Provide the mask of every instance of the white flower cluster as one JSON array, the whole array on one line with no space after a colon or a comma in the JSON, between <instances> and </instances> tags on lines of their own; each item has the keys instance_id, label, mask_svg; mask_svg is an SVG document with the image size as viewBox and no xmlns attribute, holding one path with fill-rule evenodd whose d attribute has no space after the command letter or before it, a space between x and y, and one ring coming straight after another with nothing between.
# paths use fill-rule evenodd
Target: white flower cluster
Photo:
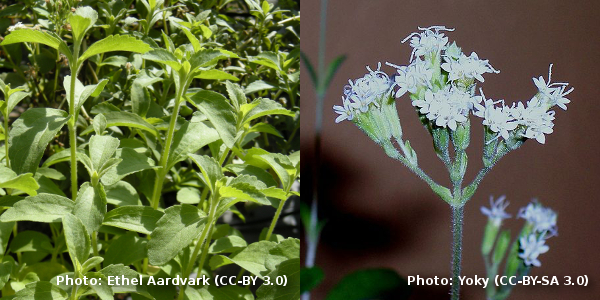
<instances>
[{"instance_id":1,"label":"white flower cluster","mask_svg":"<svg viewBox=\"0 0 600 300\"><path fill-rule=\"evenodd\" d=\"M453 81L464 78L474 78L481 82L485 82L481 74L488 73L499 73L499 71L494 69L489 63L488 60L480 60L478 56L475 52L472 52L470 56L467 56L461 52L457 59L455 53L446 54L444 57L445 62L440 67L449 73L448 79Z\"/></svg>"},{"instance_id":2,"label":"white flower cluster","mask_svg":"<svg viewBox=\"0 0 600 300\"><path fill-rule=\"evenodd\" d=\"M509 204L506 200L506 196L500 196L495 202L493 196L490 196L490 208L482 206L481 211L484 215L488 216L488 219L493 222L493 224L498 228L501 224L503 219L510 218L510 214L506 213L505 210Z\"/></svg>"},{"instance_id":3,"label":"white flower cluster","mask_svg":"<svg viewBox=\"0 0 600 300\"><path fill-rule=\"evenodd\" d=\"M448 38L442 33L439 31L454 31L454 28L450 29L443 26L430 26L432 27L424 28L419 27L417 28L423 32L415 32L406 37L402 42L403 43L410 39L410 45L413 49L410 60L412 63L414 56L418 57L427 55L433 52L438 52L444 48L448 42Z\"/></svg>"},{"instance_id":4,"label":"white flower cluster","mask_svg":"<svg viewBox=\"0 0 600 300\"><path fill-rule=\"evenodd\" d=\"M18 29L25 29L29 28L20 22L16 23L15 25L11 26L8 27L8 31L11 32Z\"/></svg>"},{"instance_id":5,"label":"white flower cluster","mask_svg":"<svg viewBox=\"0 0 600 300\"><path fill-rule=\"evenodd\" d=\"M519 211L518 217L526 220L532 227L532 232L528 235L520 238L520 247L522 252L519 255L528 266L534 266L538 267L542 264L537 257L541 254L547 252L549 249L544 240L557 234L557 214L551 209L543 206L537 202L533 201Z\"/></svg>"},{"instance_id":6,"label":"white flower cluster","mask_svg":"<svg viewBox=\"0 0 600 300\"><path fill-rule=\"evenodd\" d=\"M433 70L429 64L418 57L417 59L407 66L400 66L392 64L388 62L386 64L397 69L397 73L394 77L394 84L400 88L396 92L395 97L399 98L407 92L412 93L416 93L419 86L428 86L433 75Z\"/></svg>"},{"instance_id":7,"label":"white flower cluster","mask_svg":"<svg viewBox=\"0 0 600 300\"><path fill-rule=\"evenodd\" d=\"M529 234L531 235L521 237L519 240L522 253L519 254L519 256L524 262L528 266L533 266L540 267L541 263L538 258L540 254L546 253L549 249L549 246L545 245L545 240L543 235L537 238L535 234Z\"/></svg>"},{"instance_id":8,"label":"white flower cluster","mask_svg":"<svg viewBox=\"0 0 600 300\"><path fill-rule=\"evenodd\" d=\"M472 101L476 100L469 94L451 85L449 85L442 89L434 92L430 89L425 92L424 100L417 100L413 101L413 105L419 108L419 113L426 115L429 120L434 121L437 126L443 127L447 127L453 130L456 130L458 123L466 122L468 117L469 111L473 109L475 103Z\"/></svg>"},{"instance_id":9,"label":"white flower cluster","mask_svg":"<svg viewBox=\"0 0 600 300\"><path fill-rule=\"evenodd\" d=\"M368 73L361 78L354 80L356 81L349 80L349 84L344 87L344 95L342 98L343 106L333 106L334 111L340 115L335 119L336 124L344 120L353 120L354 116L359 113L363 113L367 112L371 104L378 106L377 100L383 95L391 91L392 84L389 76L380 70L381 65L379 62L377 70L373 70L367 66Z\"/></svg>"},{"instance_id":10,"label":"white flower cluster","mask_svg":"<svg viewBox=\"0 0 600 300\"><path fill-rule=\"evenodd\" d=\"M533 230L538 233L550 233L550 237L557 234L557 214L552 209L545 207L540 204L536 202L532 202L525 207L520 210L517 217L524 219L533 226Z\"/></svg>"}]
</instances>

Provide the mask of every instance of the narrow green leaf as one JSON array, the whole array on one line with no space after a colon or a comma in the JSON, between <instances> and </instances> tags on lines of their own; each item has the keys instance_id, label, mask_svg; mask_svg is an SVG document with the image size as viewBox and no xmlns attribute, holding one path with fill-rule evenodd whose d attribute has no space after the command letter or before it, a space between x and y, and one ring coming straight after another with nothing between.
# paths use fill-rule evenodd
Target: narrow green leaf
<instances>
[{"instance_id":1,"label":"narrow green leaf","mask_svg":"<svg viewBox=\"0 0 600 300\"><path fill-rule=\"evenodd\" d=\"M121 159L121 162L116 167L109 169L101 179L102 183L106 185L112 185L129 175L144 170L155 168L155 162L149 157L144 154L138 152L131 148L124 148L116 150L116 158Z\"/></svg>"},{"instance_id":2,"label":"narrow green leaf","mask_svg":"<svg viewBox=\"0 0 600 300\"><path fill-rule=\"evenodd\" d=\"M146 206L121 206L110 211L106 214L102 225L107 225L142 233L147 235L151 234L156 227L158 221L163 215L163 213Z\"/></svg>"},{"instance_id":3,"label":"narrow green leaf","mask_svg":"<svg viewBox=\"0 0 600 300\"><path fill-rule=\"evenodd\" d=\"M239 78L224 71L219 70L215 69L211 69L211 70L202 71L201 70L199 74L194 77L198 79L215 80L226 80L239 81Z\"/></svg>"},{"instance_id":4,"label":"narrow green leaf","mask_svg":"<svg viewBox=\"0 0 600 300\"><path fill-rule=\"evenodd\" d=\"M324 76L325 76L322 82L322 86L318 88L318 92L323 93L328 89L332 79L339 68L344 61L345 61L346 57L345 55L339 55L330 63Z\"/></svg>"},{"instance_id":5,"label":"narrow green leaf","mask_svg":"<svg viewBox=\"0 0 600 300\"><path fill-rule=\"evenodd\" d=\"M66 178L63 173L55 169L50 168L46 167L41 167L37 170L36 174L38 174L50 179L59 180L65 180Z\"/></svg>"},{"instance_id":6,"label":"narrow green leaf","mask_svg":"<svg viewBox=\"0 0 600 300\"><path fill-rule=\"evenodd\" d=\"M152 231L151 238L148 244L148 256L150 264L160 266L166 264L178 254L180 250L186 247L195 240L206 225L206 214L194 206L184 204L168 207L163 216L156 224L156 228Z\"/></svg>"},{"instance_id":7,"label":"narrow green leaf","mask_svg":"<svg viewBox=\"0 0 600 300\"><path fill-rule=\"evenodd\" d=\"M57 286L49 282L45 281L40 281L27 284L25 288L17 292L12 300L29 300L33 299L38 300L67 300L68 294Z\"/></svg>"},{"instance_id":8,"label":"narrow green leaf","mask_svg":"<svg viewBox=\"0 0 600 300\"><path fill-rule=\"evenodd\" d=\"M137 205L142 205L138 194L135 188L129 183L125 181L119 181L114 184L109 186L105 186L106 195L107 199L107 203L118 206Z\"/></svg>"},{"instance_id":9,"label":"narrow green leaf","mask_svg":"<svg viewBox=\"0 0 600 300\"><path fill-rule=\"evenodd\" d=\"M121 111L119 112L114 111L116 112L104 113L104 115L107 121L107 127L116 126L123 126L141 129L147 131L156 136L158 135L156 128L141 117L135 114L128 112Z\"/></svg>"},{"instance_id":10,"label":"narrow green leaf","mask_svg":"<svg viewBox=\"0 0 600 300\"><path fill-rule=\"evenodd\" d=\"M277 87L273 85L262 80L256 80L249 84L245 89L245 93L246 95L254 93L259 91L273 89Z\"/></svg>"},{"instance_id":11,"label":"narrow green leaf","mask_svg":"<svg viewBox=\"0 0 600 300\"><path fill-rule=\"evenodd\" d=\"M24 98L30 95L30 94L31 93L18 91L13 93L8 97L8 101L6 103L6 111L10 114L16 105L21 102Z\"/></svg>"},{"instance_id":12,"label":"narrow green leaf","mask_svg":"<svg viewBox=\"0 0 600 300\"><path fill-rule=\"evenodd\" d=\"M210 245L209 252L212 253L229 253L234 252L243 248L247 247L247 243L243 238L236 236L228 236L217 239Z\"/></svg>"},{"instance_id":13,"label":"narrow green leaf","mask_svg":"<svg viewBox=\"0 0 600 300\"><path fill-rule=\"evenodd\" d=\"M7 257L3 257L2 262L0 262L0 289L2 289L9 280L11 275L12 270L15 265L14 259L10 256L5 256Z\"/></svg>"},{"instance_id":14,"label":"narrow green leaf","mask_svg":"<svg viewBox=\"0 0 600 300\"><path fill-rule=\"evenodd\" d=\"M80 187L73 211L73 214L79 218L83 223L89 235L98 230L102 224L107 210L106 205L106 196L102 184L97 185L96 187L93 187L87 182Z\"/></svg>"},{"instance_id":15,"label":"narrow green leaf","mask_svg":"<svg viewBox=\"0 0 600 300\"><path fill-rule=\"evenodd\" d=\"M168 160L167 169L171 169L176 163L187 158L188 154L195 153L203 147L219 139L219 133L214 129L197 120L192 119L191 123L186 121L175 133L171 148L172 149Z\"/></svg>"},{"instance_id":16,"label":"narrow green leaf","mask_svg":"<svg viewBox=\"0 0 600 300\"><path fill-rule=\"evenodd\" d=\"M234 147L237 130L236 126L237 122L236 114L234 108L230 105L225 97L218 93L206 90L203 90L190 97L191 103L199 109L210 121L216 129L224 143L230 148Z\"/></svg>"},{"instance_id":17,"label":"narrow green leaf","mask_svg":"<svg viewBox=\"0 0 600 300\"><path fill-rule=\"evenodd\" d=\"M8 244L8 242L12 234L13 228L15 222L0 222L0 256L4 256L6 252L6 248Z\"/></svg>"},{"instance_id":18,"label":"narrow green leaf","mask_svg":"<svg viewBox=\"0 0 600 300\"><path fill-rule=\"evenodd\" d=\"M244 175L254 176L255 177L262 182L268 187L275 187L277 184L272 175L263 169L252 165L244 164L230 164L225 167L225 169L237 175L237 176Z\"/></svg>"},{"instance_id":19,"label":"narrow green leaf","mask_svg":"<svg viewBox=\"0 0 600 300\"><path fill-rule=\"evenodd\" d=\"M251 108L247 111L245 111L243 106L241 110L245 112L242 123L245 124L251 121L264 116L271 115L284 115L294 117L295 113L286 109L278 103L272 100L264 98L255 99L250 105L246 106Z\"/></svg>"},{"instance_id":20,"label":"narrow green leaf","mask_svg":"<svg viewBox=\"0 0 600 300\"><path fill-rule=\"evenodd\" d=\"M71 257L72 261L77 262L81 264L86 261L89 256L91 247L90 242L90 238L88 233L84 225L80 219L76 216L71 214L65 214L63 217L63 225L65 234L65 238L70 257Z\"/></svg>"},{"instance_id":21,"label":"narrow green leaf","mask_svg":"<svg viewBox=\"0 0 600 300\"><path fill-rule=\"evenodd\" d=\"M188 204L197 204L201 201L200 195L197 189L195 188L184 187L177 191L177 193L176 198L179 203Z\"/></svg>"},{"instance_id":22,"label":"narrow green leaf","mask_svg":"<svg viewBox=\"0 0 600 300\"><path fill-rule=\"evenodd\" d=\"M199 40L186 28L182 26L183 27L180 27L185 34L192 45L194 49L195 52L197 52L201 50L202 48Z\"/></svg>"},{"instance_id":23,"label":"narrow green leaf","mask_svg":"<svg viewBox=\"0 0 600 300\"><path fill-rule=\"evenodd\" d=\"M228 56L219 50L209 49L204 49L199 51L192 55L189 61L191 68L192 72L198 68L207 67L215 64L221 59L227 58Z\"/></svg>"},{"instance_id":24,"label":"narrow green leaf","mask_svg":"<svg viewBox=\"0 0 600 300\"><path fill-rule=\"evenodd\" d=\"M305 53L301 51L300 54L303 62L307 70L312 82L315 89L319 88L319 80L316 73L314 68L309 58Z\"/></svg>"},{"instance_id":25,"label":"narrow green leaf","mask_svg":"<svg viewBox=\"0 0 600 300\"><path fill-rule=\"evenodd\" d=\"M50 223L55 222L60 222L62 217L67 214L70 214L74 206L74 202L66 197L50 194L38 194L38 195L28 197L14 204L14 206L3 213L0 217L0 222L19 221L29 221Z\"/></svg>"},{"instance_id":26,"label":"narrow green leaf","mask_svg":"<svg viewBox=\"0 0 600 300\"><path fill-rule=\"evenodd\" d=\"M257 123L248 130L247 131L248 133L253 132L262 132L271 134L281 138L283 138L283 137L279 131L273 126L267 123Z\"/></svg>"},{"instance_id":27,"label":"narrow green leaf","mask_svg":"<svg viewBox=\"0 0 600 300\"><path fill-rule=\"evenodd\" d=\"M31 108L26 111L13 123L11 133L9 139L9 156L11 163L11 167L17 174L30 173L35 173L37 169L47 145L68 120L68 115L65 111L49 108Z\"/></svg>"},{"instance_id":28,"label":"narrow green leaf","mask_svg":"<svg viewBox=\"0 0 600 300\"><path fill-rule=\"evenodd\" d=\"M241 106L247 103L247 99L244 93L243 89L240 85L232 83L228 81L225 82L225 83L228 95L233 105L236 109L236 111L239 111ZM235 80L233 81L237 81L239 80Z\"/></svg>"},{"instance_id":29,"label":"narrow green leaf","mask_svg":"<svg viewBox=\"0 0 600 300\"><path fill-rule=\"evenodd\" d=\"M145 75L137 78L133 81L130 92L131 98L132 112L142 117L146 117L146 115L150 107L151 99L147 87L155 83L164 80L160 77L150 77Z\"/></svg>"},{"instance_id":30,"label":"narrow green leaf","mask_svg":"<svg viewBox=\"0 0 600 300\"><path fill-rule=\"evenodd\" d=\"M82 273L85 273L102 263L104 260L104 258L99 256L95 256L90 258L82 264Z\"/></svg>"},{"instance_id":31,"label":"narrow green leaf","mask_svg":"<svg viewBox=\"0 0 600 300\"><path fill-rule=\"evenodd\" d=\"M74 103L76 112L77 112L89 97L97 97L103 90L108 81L106 78L102 80L96 84L84 86L76 77L75 86L74 101L71 101L70 97L70 93L66 93L67 101L68 104ZM71 87L71 77L72 76L68 75L64 77L63 85L66 91L70 91Z\"/></svg>"},{"instance_id":32,"label":"narrow green leaf","mask_svg":"<svg viewBox=\"0 0 600 300\"><path fill-rule=\"evenodd\" d=\"M127 233L112 241L105 254L104 266L107 266L113 264L117 264L121 263L125 265L130 265L147 257L147 239L139 237L135 232L128 232Z\"/></svg>"},{"instance_id":33,"label":"narrow green leaf","mask_svg":"<svg viewBox=\"0 0 600 300\"><path fill-rule=\"evenodd\" d=\"M269 51L264 51L262 52L256 56L249 56L248 59L249 62L265 66L273 69L279 72L281 71L281 69L278 57L276 53Z\"/></svg>"},{"instance_id":34,"label":"narrow green leaf","mask_svg":"<svg viewBox=\"0 0 600 300\"><path fill-rule=\"evenodd\" d=\"M103 135L106 128L107 123L106 119L103 114L99 114L95 116L92 123L94 130L96 133L96 135Z\"/></svg>"},{"instance_id":35,"label":"narrow green leaf","mask_svg":"<svg viewBox=\"0 0 600 300\"><path fill-rule=\"evenodd\" d=\"M182 65L178 61L176 57L170 52L166 50L162 49L154 49L145 53L142 58L153 61L170 66L173 70L178 71L181 69Z\"/></svg>"},{"instance_id":36,"label":"narrow green leaf","mask_svg":"<svg viewBox=\"0 0 600 300\"><path fill-rule=\"evenodd\" d=\"M17 189L22 191L28 194L33 196L37 195L37 191L40 187L36 180L33 178L33 174L29 173L18 175L13 171L3 165L0 165L0 188L6 188Z\"/></svg>"},{"instance_id":37,"label":"narrow green leaf","mask_svg":"<svg viewBox=\"0 0 600 300\"><path fill-rule=\"evenodd\" d=\"M262 279L265 274L264 273L268 271L265 266L266 260L270 250L277 245L275 242L265 241L261 241L250 244L243 250L228 257L220 255L218 256L213 256L210 261L210 265L213 270L221 266L234 263L256 276Z\"/></svg>"},{"instance_id":38,"label":"narrow green leaf","mask_svg":"<svg viewBox=\"0 0 600 300\"><path fill-rule=\"evenodd\" d=\"M9 35L4 37L4 39L0 45L6 45L25 42L32 43L38 43L43 44L58 50L66 56L70 62L72 55L66 44L57 36L45 31L40 30L26 29L13 30Z\"/></svg>"},{"instance_id":39,"label":"narrow green leaf","mask_svg":"<svg viewBox=\"0 0 600 300\"><path fill-rule=\"evenodd\" d=\"M120 143L119 139L109 136L101 136L95 135L90 138L89 145L89 151L91 160L94 170L99 171L104 164L114 155Z\"/></svg>"},{"instance_id":40,"label":"narrow green leaf","mask_svg":"<svg viewBox=\"0 0 600 300\"><path fill-rule=\"evenodd\" d=\"M137 39L130 35L110 35L105 38L94 43L87 49L79 59L81 62L95 55L107 52L118 51L124 51L138 53L145 53L151 50L150 46L142 41Z\"/></svg>"},{"instance_id":41,"label":"narrow green leaf","mask_svg":"<svg viewBox=\"0 0 600 300\"><path fill-rule=\"evenodd\" d=\"M11 242L11 244L9 248L11 252L15 253L26 252L38 252L51 253L52 249L53 249L50 238L46 235L40 232L27 230L19 232L16 236Z\"/></svg>"},{"instance_id":42,"label":"narrow green leaf","mask_svg":"<svg viewBox=\"0 0 600 300\"><path fill-rule=\"evenodd\" d=\"M204 183L209 187L211 191L214 191L216 187L216 183L219 179L223 178L223 173L221 168L218 162L214 158L207 156L202 156L194 154L190 154L189 156L192 160L200 169Z\"/></svg>"},{"instance_id":43,"label":"narrow green leaf","mask_svg":"<svg viewBox=\"0 0 600 300\"><path fill-rule=\"evenodd\" d=\"M91 280L93 278L97 279L98 284L94 285L88 285L88 287L92 289L98 297L102 300L114 300L113 291L110 285L108 285L108 281L107 277L103 274L99 272L89 272L84 275Z\"/></svg>"}]
</instances>

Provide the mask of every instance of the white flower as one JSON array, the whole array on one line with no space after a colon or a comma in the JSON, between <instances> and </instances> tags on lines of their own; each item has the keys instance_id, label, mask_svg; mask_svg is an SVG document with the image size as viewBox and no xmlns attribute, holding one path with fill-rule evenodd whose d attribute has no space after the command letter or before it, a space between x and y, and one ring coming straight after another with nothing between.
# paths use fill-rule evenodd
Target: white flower
<instances>
[{"instance_id":1,"label":"white flower","mask_svg":"<svg viewBox=\"0 0 600 300\"><path fill-rule=\"evenodd\" d=\"M27 27L20 22L19 22L14 25L9 27L8 30L10 32L11 32L18 29L27 29Z\"/></svg>"},{"instance_id":2,"label":"white flower","mask_svg":"<svg viewBox=\"0 0 600 300\"><path fill-rule=\"evenodd\" d=\"M400 66L392 64L388 62L386 64L397 69L397 73L394 77L394 84L398 86L399 88L395 95L397 99L407 92L411 93L415 93L419 86L427 86L433 75L433 69L430 68L428 63L418 58L407 66Z\"/></svg>"},{"instance_id":3,"label":"white flower","mask_svg":"<svg viewBox=\"0 0 600 300\"><path fill-rule=\"evenodd\" d=\"M575 89L571 87L570 89L566 90L568 83L551 83L552 68L553 64L550 64L549 71L549 78L547 83L541 75L539 78L533 78L534 83L538 89L538 95L535 97L540 98L540 102L544 103L548 108L552 107L556 105L562 109L567 110L566 104L572 102L564 96L568 95Z\"/></svg>"},{"instance_id":4,"label":"white flower","mask_svg":"<svg viewBox=\"0 0 600 300\"><path fill-rule=\"evenodd\" d=\"M510 109L502 104L502 106L500 107L493 106L486 108L485 113L483 124L487 126L492 131L499 134L503 139L508 140L510 132L518 127L518 122L512 117Z\"/></svg>"},{"instance_id":5,"label":"white flower","mask_svg":"<svg viewBox=\"0 0 600 300\"><path fill-rule=\"evenodd\" d=\"M432 27L424 28L418 27L419 31L420 30L424 32L415 32L406 37L402 42L403 43L410 39L410 45L413 49L410 60L412 62L415 55L418 57L426 55L432 52L438 52L444 48L448 42L448 38L442 33L439 31L454 31L454 29L450 29L443 26L430 26Z\"/></svg>"},{"instance_id":6,"label":"white flower","mask_svg":"<svg viewBox=\"0 0 600 300\"><path fill-rule=\"evenodd\" d=\"M536 234L532 233L532 234L519 238L520 246L522 253L519 254L519 257L522 258L527 266L533 266L540 267L541 263L538 258L539 255L548 252L549 248L545 243L544 237L543 233L539 238L536 238Z\"/></svg>"},{"instance_id":7,"label":"white flower","mask_svg":"<svg viewBox=\"0 0 600 300\"><path fill-rule=\"evenodd\" d=\"M554 123L553 123L555 112L553 111L547 111L545 107L541 106L537 98L535 97L527 103L527 108L523 108L523 104L518 104L517 108L513 108L513 116L517 117L520 124L526 126L526 131L521 135L530 139L536 139L539 143L544 144L545 142L545 134L549 134L553 132Z\"/></svg>"},{"instance_id":8,"label":"white flower","mask_svg":"<svg viewBox=\"0 0 600 300\"><path fill-rule=\"evenodd\" d=\"M488 216L488 219L493 222L493 223L497 228L501 225L503 219L510 218L510 214L506 213L505 210L509 203L505 201L506 197L501 195L495 202L493 196L490 196L490 208L482 206L481 211L484 215Z\"/></svg>"},{"instance_id":9,"label":"white flower","mask_svg":"<svg viewBox=\"0 0 600 300\"><path fill-rule=\"evenodd\" d=\"M427 90L423 100L416 100L411 103L418 108L420 113L425 115L430 121L434 122L437 126L450 128L452 130L456 130L458 123L466 122L469 111L473 108L473 98L469 94L451 86L447 86L446 88L435 92L431 90Z\"/></svg>"},{"instance_id":10,"label":"white flower","mask_svg":"<svg viewBox=\"0 0 600 300\"><path fill-rule=\"evenodd\" d=\"M484 79L481 75L485 73L499 73L499 71L494 69L489 63L488 60L481 60L475 52L472 52L470 56L460 55L458 59L446 55L444 59L446 61L440 66L449 73L448 79L452 81L463 78L474 78L484 83Z\"/></svg>"},{"instance_id":11,"label":"white flower","mask_svg":"<svg viewBox=\"0 0 600 300\"><path fill-rule=\"evenodd\" d=\"M389 76L380 70L381 65L379 62L377 70L373 70L367 66L368 73L355 81L349 80L349 84L344 87L343 106L334 106L334 111L340 115L336 119L336 124L344 120L352 120L356 113L363 113L368 111L370 104L378 105L377 100L383 95L387 93L391 90L392 84Z\"/></svg>"},{"instance_id":12,"label":"white flower","mask_svg":"<svg viewBox=\"0 0 600 300\"><path fill-rule=\"evenodd\" d=\"M537 202L532 202L525 207L521 208L517 216L524 219L533 226L533 230L536 232L541 233L549 232L552 236L557 234L557 214L551 209L543 206Z\"/></svg>"},{"instance_id":13,"label":"white flower","mask_svg":"<svg viewBox=\"0 0 600 300\"><path fill-rule=\"evenodd\" d=\"M334 111L340 115L336 118L335 122L338 123L344 120L348 120L351 121L354 117L354 108L352 104L349 99L343 96L342 97L343 106L336 106L338 105L333 106Z\"/></svg>"}]
</instances>

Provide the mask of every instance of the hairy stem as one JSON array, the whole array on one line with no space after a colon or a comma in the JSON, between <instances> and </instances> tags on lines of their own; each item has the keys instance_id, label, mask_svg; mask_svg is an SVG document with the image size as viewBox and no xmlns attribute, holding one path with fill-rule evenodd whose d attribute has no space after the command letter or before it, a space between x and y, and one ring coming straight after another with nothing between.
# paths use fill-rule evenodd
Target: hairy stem
<instances>
[{"instance_id":1,"label":"hairy stem","mask_svg":"<svg viewBox=\"0 0 600 300\"><path fill-rule=\"evenodd\" d=\"M277 210L269 228L265 237L265 241L269 241L272 234L277 223L283 208L285 204L286 200L281 200Z\"/></svg>"},{"instance_id":2,"label":"hairy stem","mask_svg":"<svg viewBox=\"0 0 600 300\"><path fill-rule=\"evenodd\" d=\"M164 178L168 172L166 169L170 152L170 149L175 129L175 126L178 115L182 100L182 97L186 89L187 85L187 80L182 80L180 85L176 94L175 102L175 106L172 113L170 121L166 139L161 157L160 163L160 167L156 172L156 176L152 199L151 203L153 208L157 209L159 204Z\"/></svg>"},{"instance_id":3,"label":"hairy stem","mask_svg":"<svg viewBox=\"0 0 600 300\"><path fill-rule=\"evenodd\" d=\"M4 129L5 139L4 143L5 149L5 157L6 165L9 169L10 168L9 151L9 146L8 142L9 138L9 131L8 122L9 116L7 115L11 112L7 112L4 119ZM8 101L8 99L5 100Z\"/></svg>"},{"instance_id":4,"label":"hairy stem","mask_svg":"<svg viewBox=\"0 0 600 300\"><path fill-rule=\"evenodd\" d=\"M460 282L459 278L461 271L462 242L463 220L464 206L457 206L459 207L452 206L452 230L453 234L452 247L452 277L451 300L459 300Z\"/></svg>"}]
</instances>

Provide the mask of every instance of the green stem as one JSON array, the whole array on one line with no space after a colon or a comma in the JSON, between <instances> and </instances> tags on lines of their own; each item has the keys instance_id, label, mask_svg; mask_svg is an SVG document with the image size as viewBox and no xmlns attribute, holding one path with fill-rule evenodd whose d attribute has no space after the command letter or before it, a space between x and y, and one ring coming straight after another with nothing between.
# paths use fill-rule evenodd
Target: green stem
<instances>
[{"instance_id":1,"label":"green stem","mask_svg":"<svg viewBox=\"0 0 600 300\"><path fill-rule=\"evenodd\" d=\"M265 237L265 241L269 241L272 234L277 223L281 213L286 201L285 200L281 200L278 208L273 219Z\"/></svg>"},{"instance_id":2,"label":"green stem","mask_svg":"<svg viewBox=\"0 0 600 300\"><path fill-rule=\"evenodd\" d=\"M5 147L5 159L7 168L10 168L9 151L9 146L8 142L9 138L9 132L8 121L9 117L8 114L11 113L7 111L4 120L4 129L5 139L4 143Z\"/></svg>"},{"instance_id":3,"label":"green stem","mask_svg":"<svg viewBox=\"0 0 600 300\"><path fill-rule=\"evenodd\" d=\"M179 111L182 100L182 96L187 88L187 79L183 79L181 83L177 92L175 102L175 106L171 118L163 151L160 162L160 168L156 172L156 178L151 202L154 209L157 209L159 204L164 178L168 172L166 169L170 152L170 149L175 129L175 126Z\"/></svg>"},{"instance_id":4,"label":"green stem","mask_svg":"<svg viewBox=\"0 0 600 300\"><path fill-rule=\"evenodd\" d=\"M93 252L94 256L99 256L97 240L97 231L93 232L91 236L92 240L91 243L93 248ZM100 270L99 266L97 265L95 268L95 269L98 273Z\"/></svg>"},{"instance_id":5,"label":"green stem","mask_svg":"<svg viewBox=\"0 0 600 300\"><path fill-rule=\"evenodd\" d=\"M452 253L452 277L451 300L459 300L460 282L459 278L461 271L462 240L464 206L453 207L452 208L452 226L453 230Z\"/></svg>"},{"instance_id":6,"label":"green stem","mask_svg":"<svg viewBox=\"0 0 600 300\"><path fill-rule=\"evenodd\" d=\"M194 266L199 252L205 242L207 235L211 231L210 236L212 236L212 224L216 214L217 207L216 203L212 203L214 201L211 201L211 206L210 213L208 217L207 223L205 225L204 229L201 234L199 239L198 239L190 260L183 273L182 272L183 278L189 278ZM180 289L180 293L178 297L179 300L184 299L186 285L182 285ZM202 268L202 265L199 266Z\"/></svg>"}]
</instances>

